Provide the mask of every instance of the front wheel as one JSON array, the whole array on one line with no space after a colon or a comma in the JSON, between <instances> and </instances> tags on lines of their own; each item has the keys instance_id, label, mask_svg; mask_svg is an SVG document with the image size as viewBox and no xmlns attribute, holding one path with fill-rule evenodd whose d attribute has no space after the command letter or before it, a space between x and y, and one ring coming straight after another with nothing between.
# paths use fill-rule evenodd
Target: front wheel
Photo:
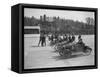
<instances>
[{"instance_id":1,"label":"front wheel","mask_svg":"<svg viewBox=\"0 0 100 77\"><path fill-rule=\"evenodd\" d=\"M90 55L92 50L91 48L87 48L87 50L86 48L84 52L85 54L86 55Z\"/></svg>"}]
</instances>

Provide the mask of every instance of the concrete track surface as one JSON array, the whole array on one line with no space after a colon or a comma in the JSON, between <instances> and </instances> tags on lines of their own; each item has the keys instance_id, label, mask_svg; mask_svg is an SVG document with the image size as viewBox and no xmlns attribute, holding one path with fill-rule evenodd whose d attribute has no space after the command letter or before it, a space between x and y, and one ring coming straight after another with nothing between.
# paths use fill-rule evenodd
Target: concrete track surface
<instances>
[{"instance_id":1,"label":"concrete track surface","mask_svg":"<svg viewBox=\"0 0 100 77\"><path fill-rule=\"evenodd\" d=\"M92 35L84 35L86 36L82 36L83 40L84 41L86 45L90 46L92 48L92 52L91 54L87 56L82 53L83 52L73 53L71 57L68 58L59 56L59 54L58 53L54 51L53 47L49 46L49 42L47 39L47 45L44 47L39 46L38 48L38 41L36 41L37 40L39 40L37 37L36 40L34 39L36 38L30 37L31 38L27 37L29 38L25 37L24 40L24 69L31 69L42 68L46 68L61 67L65 67L78 66L93 65L94 65L94 36ZM75 37L77 38L77 36ZM77 39L75 40L77 41Z\"/></svg>"}]
</instances>

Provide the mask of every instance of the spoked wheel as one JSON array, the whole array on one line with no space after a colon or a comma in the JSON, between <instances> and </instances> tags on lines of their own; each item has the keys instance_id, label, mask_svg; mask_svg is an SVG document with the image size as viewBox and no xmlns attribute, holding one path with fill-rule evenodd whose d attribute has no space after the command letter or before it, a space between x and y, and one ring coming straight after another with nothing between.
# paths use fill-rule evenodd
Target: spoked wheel
<instances>
[{"instance_id":1,"label":"spoked wheel","mask_svg":"<svg viewBox=\"0 0 100 77\"><path fill-rule=\"evenodd\" d=\"M70 57L72 54L72 52L71 51L67 51L65 54L66 57Z\"/></svg>"},{"instance_id":2,"label":"spoked wheel","mask_svg":"<svg viewBox=\"0 0 100 77\"><path fill-rule=\"evenodd\" d=\"M84 51L85 55L90 55L92 50L91 48L88 48Z\"/></svg>"},{"instance_id":3,"label":"spoked wheel","mask_svg":"<svg viewBox=\"0 0 100 77\"><path fill-rule=\"evenodd\" d=\"M67 50L61 51L59 52L60 56L70 57L72 53L69 49L65 49Z\"/></svg>"}]
</instances>

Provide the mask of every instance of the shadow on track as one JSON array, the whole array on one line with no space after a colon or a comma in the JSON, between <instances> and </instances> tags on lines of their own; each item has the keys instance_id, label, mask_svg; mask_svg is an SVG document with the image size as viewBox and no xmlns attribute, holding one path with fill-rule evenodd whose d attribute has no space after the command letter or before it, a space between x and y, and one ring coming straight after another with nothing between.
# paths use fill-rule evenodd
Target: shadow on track
<instances>
[{"instance_id":1,"label":"shadow on track","mask_svg":"<svg viewBox=\"0 0 100 77\"><path fill-rule=\"evenodd\" d=\"M75 55L71 55L70 57L62 56L54 56L52 57L56 60L60 60L69 59L80 57L85 56L82 54L79 54Z\"/></svg>"},{"instance_id":2,"label":"shadow on track","mask_svg":"<svg viewBox=\"0 0 100 77\"><path fill-rule=\"evenodd\" d=\"M29 46L32 47L39 47L41 46L31 45L33 46Z\"/></svg>"}]
</instances>

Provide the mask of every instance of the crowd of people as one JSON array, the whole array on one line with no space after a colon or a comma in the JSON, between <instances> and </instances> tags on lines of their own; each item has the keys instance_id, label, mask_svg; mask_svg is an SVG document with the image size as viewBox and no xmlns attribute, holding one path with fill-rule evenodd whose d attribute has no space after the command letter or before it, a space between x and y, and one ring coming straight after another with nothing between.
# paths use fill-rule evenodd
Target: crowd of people
<instances>
[{"instance_id":1,"label":"crowd of people","mask_svg":"<svg viewBox=\"0 0 100 77\"><path fill-rule=\"evenodd\" d=\"M75 35L71 34L73 35L67 34L62 34L64 35L58 34L60 35L56 34L54 35L52 34L49 38L50 41L60 41L58 42L66 41L71 42L75 41Z\"/></svg>"},{"instance_id":2,"label":"crowd of people","mask_svg":"<svg viewBox=\"0 0 100 77\"><path fill-rule=\"evenodd\" d=\"M46 46L46 38L48 37L48 40L51 42L60 42L67 41L67 43L71 43L71 42L75 41L76 38L74 34L55 34L51 33L53 34L48 34L48 35L44 32L41 32L40 35L40 37L38 45L39 47L41 43L41 46ZM78 43L83 43L81 36L80 34L78 37Z\"/></svg>"}]
</instances>

